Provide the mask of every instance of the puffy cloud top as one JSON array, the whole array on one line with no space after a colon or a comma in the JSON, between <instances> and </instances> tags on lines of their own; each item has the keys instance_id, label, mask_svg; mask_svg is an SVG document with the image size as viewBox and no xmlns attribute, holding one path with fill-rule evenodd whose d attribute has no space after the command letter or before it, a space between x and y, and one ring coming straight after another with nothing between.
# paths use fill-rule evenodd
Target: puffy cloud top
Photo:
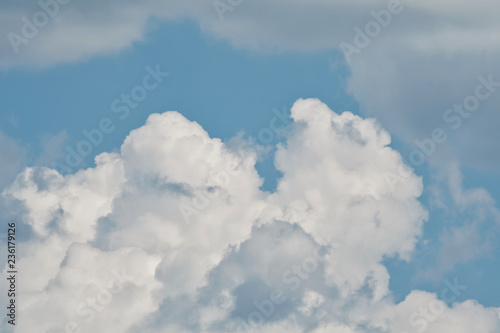
<instances>
[{"instance_id":1,"label":"puffy cloud top","mask_svg":"<svg viewBox=\"0 0 500 333\"><path fill-rule=\"evenodd\" d=\"M482 306L472 301L447 306L433 294L413 290L402 303L395 304L388 289L389 274L381 261L388 256L409 259L428 213L417 200L423 190L421 178L411 172L393 187L387 180L386 173L398 173L404 166L400 155L390 147L390 135L372 119L364 119L347 112L338 115L317 99L298 100L292 108L293 123L285 144L277 146L275 165L283 174L274 193L261 191L262 180L255 169L256 155L250 150L231 147L207 134L200 125L175 112L151 115L144 126L130 133L118 154L101 154L96 159L96 166L65 177L48 168L26 168L3 194L23 203L24 213L18 219L33 231L33 237L20 244L20 310L23 314L18 332L243 332L247 331L264 332L417 332L423 325L430 333L482 331L494 333L500 328L499 310ZM417 313L422 306L441 311L434 319L423 322Z\"/></svg>"}]
</instances>

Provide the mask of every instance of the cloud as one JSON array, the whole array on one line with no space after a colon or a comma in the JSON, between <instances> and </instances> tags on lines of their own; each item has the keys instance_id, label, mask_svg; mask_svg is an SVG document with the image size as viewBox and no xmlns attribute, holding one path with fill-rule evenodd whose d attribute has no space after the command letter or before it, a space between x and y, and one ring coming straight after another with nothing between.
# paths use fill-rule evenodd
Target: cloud
<instances>
[{"instance_id":1,"label":"cloud","mask_svg":"<svg viewBox=\"0 0 500 333\"><path fill-rule=\"evenodd\" d=\"M494 60L499 54L489 45L483 46L484 53L477 55L474 49L450 54L421 52L417 49L378 39L375 44L361 54L359 58L350 65L352 73L348 89L360 103L365 114L376 117L386 128L414 149L419 149L417 141L421 142L432 137L433 130L440 127L446 135L444 142L437 144L435 152L427 155L426 160L435 166L446 166L448 160L459 159L461 165L496 172L497 155L491 152L498 150L493 144L497 135L494 123L498 122L496 110L500 104L498 85L500 81L500 73L494 65ZM488 95L480 101L475 97L478 86L482 86L479 91ZM481 84L483 80L492 82L489 91ZM408 154L404 159L410 159ZM478 103L473 105L475 99Z\"/></svg>"},{"instance_id":2,"label":"cloud","mask_svg":"<svg viewBox=\"0 0 500 333\"><path fill-rule=\"evenodd\" d=\"M494 82L500 80L500 75L496 63L499 53L499 22L494 14L500 9L498 2L490 0L472 3L468 1L412 1L408 0L380 2L339 0L289 1L285 4L276 0L237 1L223 6L222 15L216 9L216 1L168 1L147 0L139 5L131 1L83 2L47 0L40 2L48 6L22 1L3 6L4 19L0 20L0 33L7 37L10 32L22 36L23 26L33 24L34 15L42 19L45 8L48 23L40 24L25 42L13 47L8 37L0 40L0 66L6 68L14 66L48 66L60 63L85 60L96 56L114 54L146 39L153 21L188 19L197 22L202 30L217 38L227 40L237 47L263 52L274 50L294 50L307 51L324 49L341 50L341 43L348 43L360 51L348 56L352 61L347 64L351 72L349 90L359 102L365 115L374 116L392 133L414 147L414 140L421 140L430 136L434 127L444 128L449 139L439 146L440 154L433 155L430 160L438 159L438 155L459 158L462 164L495 172L499 154L491 154L498 149L494 144L497 137L496 127L500 94L495 93L480 105L479 110L462 121L463 125L456 131L450 129L450 122L443 119L444 113L455 104L463 104L466 97L474 93L477 77L492 75ZM376 32L361 38L359 32L370 26Z\"/></svg>"},{"instance_id":3,"label":"cloud","mask_svg":"<svg viewBox=\"0 0 500 333\"><path fill-rule=\"evenodd\" d=\"M435 263L431 263L431 268L425 269L419 272L417 276L424 276L435 281L443 279L444 274L452 270L457 264L469 262L476 259L490 255L498 241L500 221L500 213L496 206L496 202L484 188L464 188L463 177L457 162L451 162L444 171L440 172L435 184L430 186L431 204L436 211L443 213L439 217L439 221L434 221L435 225L444 227L439 233L436 249Z\"/></svg>"},{"instance_id":4,"label":"cloud","mask_svg":"<svg viewBox=\"0 0 500 333\"><path fill-rule=\"evenodd\" d=\"M143 39L148 31L148 22L151 18L168 19L188 18L196 20L202 28L217 37L226 39L241 47L257 49L277 49L311 50L329 48L338 48L341 42L349 42L355 37L354 26L362 27L375 17L369 12L387 9L391 2L383 2L375 6L370 0L354 2L346 0L331 1L321 0L306 3L295 0L287 2L285 7L281 1L239 1L223 6L224 10L217 10L216 1L173 1L165 2L149 0L138 5L132 1L109 1L105 3L93 1L83 3L58 0L41 1L44 6L27 1L21 1L5 6L1 29L2 34L15 33L22 36L23 16L32 24L37 32L24 44L20 44L17 56L8 38L4 39L0 48L3 54L1 63L5 66L26 63L45 65L63 61L75 61L86 57L118 51ZM478 54L481 48L496 48L498 21L493 13L498 9L498 3L491 1L472 3L465 1L446 1L437 3L428 0L419 2L405 1L397 2L408 19L399 21L385 29L381 39L393 40L393 45L409 46L419 52L430 53L451 53L462 51ZM40 12L47 12L50 17L44 25L42 20L37 21L32 17ZM31 56L29 51L38 51L39 57ZM40 28L33 23L39 22ZM422 25L422 20L428 24Z\"/></svg>"},{"instance_id":5,"label":"cloud","mask_svg":"<svg viewBox=\"0 0 500 333\"><path fill-rule=\"evenodd\" d=\"M96 167L65 176L45 167L26 168L4 193L4 197L22 203L24 210L17 217L18 224L30 228L33 237L19 244L20 309L19 331L59 332L63 331L152 332L243 332L252 327L259 332L289 331L294 332L399 332L408 328L408 319L419 306L435 299L436 295L414 290L403 303L395 304L388 289L389 275L382 261L389 256L409 260L428 214L418 200L422 190L422 179L412 173L392 188L384 175L404 167L401 156L389 146L391 137L375 120L359 118L348 111L338 115L318 100L298 100L291 109L293 121L286 142L277 147L276 166L283 174L274 193L260 191L262 180L255 169L257 152L244 143L229 147L217 138L211 138L201 126L176 112L151 115L144 126L131 132L124 142L119 153L103 153L96 158ZM485 332L495 332L500 326L498 311L469 301L449 307L443 304L443 315L428 325L428 332L455 332L460 322Z\"/></svg>"},{"instance_id":6,"label":"cloud","mask_svg":"<svg viewBox=\"0 0 500 333\"><path fill-rule=\"evenodd\" d=\"M28 1L19 2L4 9L0 29L6 38L2 38L0 49L2 54L0 64L4 67L26 64L31 65L42 66L62 62L75 61L102 54L107 54L118 51L141 39L149 13L143 6L136 6L131 2L123 3L117 6L117 1L108 2L104 5L93 1L83 5L78 2L57 0L53 1L48 0L35 3ZM34 56L32 52L37 52L40 56Z\"/></svg>"},{"instance_id":7,"label":"cloud","mask_svg":"<svg viewBox=\"0 0 500 333\"><path fill-rule=\"evenodd\" d=\"M455 303L452 307L448 307L443 301L436 299L436 295L421 291L413 291L405 300L396 306L394 315L394 319L390 325L391 332L427 332L431 333L448 332L467 333L478 329L487 332L493 332L498 329L499 321L499 309L486 308L473 301L467 301L460 303ZM449 289L442 289L449 295L453 295Z\"/></svg>"}]
</instances>

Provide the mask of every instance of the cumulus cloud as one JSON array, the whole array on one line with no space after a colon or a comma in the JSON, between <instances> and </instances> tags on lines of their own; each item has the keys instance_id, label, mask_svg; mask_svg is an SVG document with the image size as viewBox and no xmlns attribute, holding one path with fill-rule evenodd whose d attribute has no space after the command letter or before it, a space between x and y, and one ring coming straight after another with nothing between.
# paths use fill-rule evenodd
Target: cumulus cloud
<instances>
[{"instance_id":1,"label":"cumulus cloud","mask_svg":"<svg viewBox=\"0 0 500 333\"><path fill-rule=\"evenodd\" d=\"M25 169L3 193L4 197L24 205L17 222L31 229L32 237L19 244L20 302L22 316L17 327L19 332L243 332L252 330L258 332L354 332L358 333L416 331L421 323L409 323L421 306L438 306L441 313L427 323L429 332L465 332L473 329L495 333L500 327L498 309L484 307L471 301L447 306L433 294L414 291L401 303L395 304L388 289L389 275L382 262L384 258L393 257L409 260L428 214L418 200L422 190L422 179L412 173L393 187L387 181L385 174L405 167L401 156L389 146L391 137L375 120L359 118L348 111L338 115L319 100L298 100L290 111L293 121L286 143L278 145L275 164L283 174L274 193L261 191L262 180L255 169L257 153L246 145L228 146L217 138L211 138L201 126L176 112L151 115L144 126L131 132L124 142L119 153L103 153L96 158L96 167L63 176L51 169L39 167Z\"/></svg>"}]
</instances>

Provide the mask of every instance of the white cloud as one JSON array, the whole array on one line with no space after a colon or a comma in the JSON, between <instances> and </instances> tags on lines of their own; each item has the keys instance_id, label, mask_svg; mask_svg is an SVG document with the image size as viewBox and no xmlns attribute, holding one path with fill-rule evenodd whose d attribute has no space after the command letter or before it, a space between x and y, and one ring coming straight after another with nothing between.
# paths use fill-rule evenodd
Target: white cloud
<instances>
[{"instance_id":1,"label":"white cloud","mask_svg":"<svg viewBox=\"0 0 500 333\"><path fill-rule=\"evenodd\" d=\"M400 256L407 259L414 246L426 213L416 199L422 191L422 183L418 177L411 175L393 191L384 174L388 172L396 172L403 164L398 153L387 147L391 137L372 119L364 120L348 112L338 116L317 100L297 101L292 110L292 117L295 121L297 128L285 147L279 147L276 156L276 165L284 174L273 197L281 206L287 207L288 203L303 200L309 214L299 223L316 238L328 235L336 242L342 244L340 252L327 270L336 284L343 285L342 292L349 294L351 287L355 290L369 278L376 287L379 297L385 296L388 280L387 272L378 264L384 256Z\"/></svg>"},{"instance_id":2,"label":"white cloud","mask_svg":"<svg viewBox=\"0 0 500 333\"><path fill-rule=\"evenodd\" d=\"M452 307L448 307L444 302L436 299L436 295L421 291L413 291L405 300L396 306L395 311L391 308L390 311L394 311L393 319L390 325L392 332L423 332L434 333L447 332L466 333L474 331L494 332L498 330L499 324L499 309L486 308L473 301L468 301L460 303L454 303Z\"/></svg>"},{"instance_id":3,"label":"white cloud","mask_svg":"<svg viewBox=\"0 0 500 333\"><path fill-rule=\"evenodd\" d=\"M290 331L295 332L399 332L407 328L408 318L423 303L431 302L435 295L414 291L400 304L393 304L388 287L389 274L380 261L389 256L410 257L427 214L417 199L422 191L422 180L412 173L392 190L385 177L385 172L394 172L403 165L400 154L388 147L390 136L372 119L363 119L348 112L336 114L318 100L298 100L292 108L293 127L285 144L278 147L276 165L284 174L273 194L260 191L261 181L255 169L256 153L236 148L230 149L218 139L212 138L196 123L189 121L177 112L151 115L144 126L130 133L118 154L100 154L94 167L65 177L52 170L40 167L26 169L3 194L22 201L26 210L17 221L32 228L34 238L19 243L20 296L20 331L60 332L77 326L84 332L210 332L235 331L254 326L258 332ZM467 302L444 308L443 315L429 325L430 332L455 332L458 324L493 333L500 327L498 310ZM179 208L186 206L195 211L187 221ZM121 286L116 285L116 273L128 276Z\"/></svg>"}]
</instances>

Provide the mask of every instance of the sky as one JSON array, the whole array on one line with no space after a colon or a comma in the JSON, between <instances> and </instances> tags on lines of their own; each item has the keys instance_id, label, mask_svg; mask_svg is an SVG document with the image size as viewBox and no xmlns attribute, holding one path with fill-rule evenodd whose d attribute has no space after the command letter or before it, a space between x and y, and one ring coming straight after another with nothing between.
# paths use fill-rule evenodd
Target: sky
<instances>
[{"instance_id":1,"label":"sky","mask_svg":"<svg viewBox=\"0 0 500 333\"><path fill-rule=\"evenodd\" d=\"M280 332L397 333L500 332L500 289L495 287L500 275L499 147L500 93L498 1L383 1L315 0L310 2L269 0L161 1L99 1L42 0L38 2L24 1L0 5L0 136L0 253L5 260L2 275L8 277L9 223L15 223L16 293L9 297L10 282L0 279L2 307L15 300L15 317L3 316L1 332Z\"/></svg>"}]
</instances>

